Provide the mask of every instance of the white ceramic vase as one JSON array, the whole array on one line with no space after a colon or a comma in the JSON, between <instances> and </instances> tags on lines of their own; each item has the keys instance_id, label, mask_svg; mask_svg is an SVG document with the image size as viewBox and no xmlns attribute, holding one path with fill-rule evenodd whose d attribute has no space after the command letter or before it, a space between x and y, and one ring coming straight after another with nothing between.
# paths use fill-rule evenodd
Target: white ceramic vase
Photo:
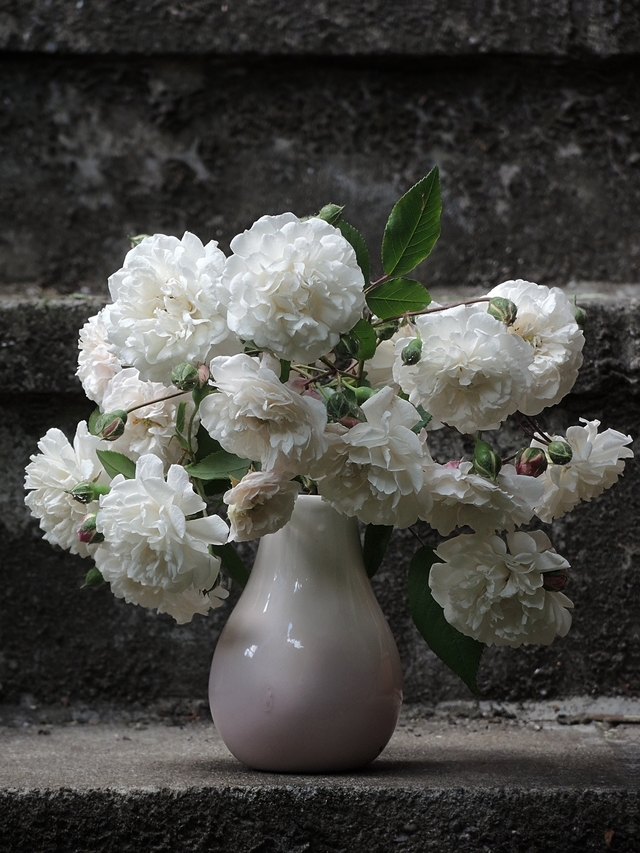
<instances>
[{"instance_id":1,"label":"white ceramic vase","mask_svg":"<svg viewBox=\"0 0 640 853\"><path fill-rule=\"evenodd\" d=\"M253 769L278 772L335 772L363 767L376 758L388 743L396 725L402 701L402 672L396 644L366 577L356 520L339 514L318 496L299 496L290 522L280 531L262 538L251 576L218 641L211 668L209 692L213 720L225 744L236 758Z\"/></svg>"}]
</instances>

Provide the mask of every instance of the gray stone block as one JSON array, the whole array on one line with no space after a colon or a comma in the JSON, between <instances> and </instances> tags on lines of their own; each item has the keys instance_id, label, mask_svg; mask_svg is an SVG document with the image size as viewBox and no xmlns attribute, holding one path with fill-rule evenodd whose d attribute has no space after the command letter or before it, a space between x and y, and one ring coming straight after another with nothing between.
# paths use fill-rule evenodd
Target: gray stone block
<instances>
[{"instance_id":1,"label":"gray stone block","mask_svg":"<svg viewBox=\"0 0 640 853\"><path fill-rule=\"evenodd\" d=\"M184 4L161 0L151 5L139 2L128 3L126 16L117 0L80 0L76 2L39 0L5 2L0 20L0 47L12 51L90 54L202 54L390 56L472 55L486 53L502 53L560 57L582 53L599 57L638 52L640 35L637 7L631 2L547 0L534 3L518 0L502 3L468 0L401 0L391 5L375 0L354 0L346 4L334 0L318 3L289 0L245 0L216 4L198 0Z\"/></svg>"},{"instance_id":2,"label":"gray stone block","mask_svg":"<svg viewBox=\"0 0 640 853\"><path fill-rule=\"evenodd\" d=\"M23 469L40 436L54 425L72 434L78 420L87 416L93 407L74 390L76 326L101 304L95 300L58 299L45 303L11 302L0 310L0 328L12 346L0 346L0 391L3 416L0 425L0 454L4 466L0 502L0 702L18 702L23 695L43 702L88 701L148 702L161 697L204 697L210 657L233 600L209 618L196 617L189 625L177 626L169 616L159 616L115 599L105 588L89 593L78 588L89 563L47 545L23 504ZM568 636L547 647L488 650L480 671L480 689L485 697L520 699L586 694L638 695L640 585L638 578L640 491L638 487L638 462L633 459L617 487L552 525L551 540L573 565L570 596L575 602L574 625ZM562 429L582 416L601 418L603 424L637 436L639 420L637 339L640 308L637 288L628 287L612 293L589 286L592 298L579 298L589 314L585 371L572 395L544 421L550 429ZM407 700L424 702L469 698L468 690L440 663L421 640L407 613L406 574L416 543L408 532L397 532L373 585L399 644L405 673ZM434 438L432 447L446 458L461 450ZM48 360L50 346L57 355Z\"/></svg>"},{"instance_id":3,"label":"gray stone block","mask_svg":"<svg viewBox=\"0 0 640 853\"><path fill-rule=\"evenodd\" d=\"M261 215L291 210L303 216L332 201L347 205L346 216L369 240L375 273L384 223L395 200L435 164L440 164L444 199L442 238L416 276L432 287L489 286L519 276L547 284L563 284L573 279L618 283L640 281L639 211L640 202L640 90L632 63L593 67L500 59L444 67L430 63L371 64L319 63L291 58L261 62L174 58L85 60L12 55L0 63L0 289L26 293L83 291L106 295L106 278L119 267L128 248L126 234L162 232L180 235L187 229L226 248L230 239Z\"/></svg>"}]
</instances>

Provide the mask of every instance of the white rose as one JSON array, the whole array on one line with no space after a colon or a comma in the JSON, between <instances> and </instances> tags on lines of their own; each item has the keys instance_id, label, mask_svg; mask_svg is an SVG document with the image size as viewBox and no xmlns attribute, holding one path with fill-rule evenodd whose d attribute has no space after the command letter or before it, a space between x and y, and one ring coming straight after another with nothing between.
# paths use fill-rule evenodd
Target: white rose
<instances>
[{"instance_id":1,"label":"white rose","mask_svg":"<svg viewBox=\"0 0 640 853\"><path fill-rule=\"evenodd\" d=\"M31 456L31 461L26 468L25 488L30 491L25 498L25 502L45 533L44 538L52 544L57 544L75 554L87 557L96 547L79 541L77 531L84 517L96 504L87 506L75 500L67 492L80 482L89 481L106 486L110 481L96 455L96 450L105 445L101 440L89 434L86 422L82 421L78 425L72 446L62 432L55 428L50 429L38 443L40 453Z\"/></svg>"},{"instance_id":2,"label":"white rose","mask_svg":"<svg viewBox=\"0 0 640 853\"><path fill-rule=\"evenodd\" d=\"M432 462L425 466L425 486L433 499L431 511L421 517L442 535L448 535L457 527L469 526L478 533L487 534L497 531L513 531L515 527L529 522L534 513L534 507L543 494L543 485L535 478L518 474L512 465L504 465L498 475L496 482L474 473L472 462L462 461L457 468Z\"/></svg>"},{"instance_id":3,"label":"white rose","mask_svg":"<svg viewBox=\"0 0 640 853\"><path fill-rule=\"evenodd\" d=\"M348 430L336 424L326 432L330 443L328 452L316 465L311 474L317 481L318 492L337 509L348 516L356 516L366 523L407 527L430 509L431 499L424 489L423 461L425 456L424 443L411 429L421 419L413 405L397 396L389 386L368 399L361 407L367 421Z\"/></svg>"},{"instance_id":4,"label":"white rose","mask_svg":"<svg viewBox=\"0 0 640 853\"><path fill-rule=\"evenodd\" d=\"M525 644L550 644L557 635L566 636L571 624L571 616L567 609L574 605L562 592L544 589L545 572L563 572L570 567L568 562L554 551L547 536L541 531L511 533L507 535L507 545L499 536L460 535L441 544L435 553L445 562L432 565L429 581L433 596L443 608L446 620L464 634L490 645L504 645L515 647Z\"/></svg>"},{"instance_id":5,"label":"white rose","mask_svg":"<svg viewBox=\"0 0 640 853\"><path fill-rule=\"evenodd\" d=\"M281 475L271 471L261 471L247 474L236 486L224 494L223 499L228 506L228 518L230 525L230 540L239 542L254 539L281 529L291 517L299 488L298 482L288 480Z\"/></svg>"},{"instance_id":6,"label":"white rose","mask_svg":"<svg viewBox=\"0 0 640 853\"><path fill-rule=\"evenodd\" d=\"M120 438L110 444L109 449L123 453L133 459L148 453L161 457L166 462L177 462L184 453L177 441L171 440L175 430L178 405L182 401L187 402L187 422L193 411L193 404L189 394L163 400L167 396L180 393L176 388L164 386L160 383L140 381L138 370L127 367L115 376L106 388L102 406L103 411L127 410L136 407L128 416L124 433ZM137 408L146 401L151 404Z\"/></svg>"},{"instance_id":7,"label":"white rose","mask_svg":"<svg viewBox=\"0 0 640 853\"><path fill-rule=\"evenodd\" d=\"M364 280L353 249L338 229L317 218L301 221L292 212L276 216L262 216L250 229L231 240L232 255L226 262L222 283L221 297L226 303L229 327L241 338L254 340L258 347L270 350L280 358L296 362L309 363L329 352L338 341L341 334L350 331L359 319L364 305Z\"/></svg>"},{"instance_id":8,"label":"white rose","mask_svg":"<svg viewBox=\"0 0 640 853\"><path fill-rule=\"evenodd\" d=\"M517 409L519 400L524 396L531 382L529 367L533 359L532 347L516 335L510 335L503 324L486 313L486 308L474 305L457 307L417 317L415 323L423 343L420 359L415 365L402 364L401 351L413 338L401 338L396 345L396 359L393 376L415 405L421 404L436 420L454 427L464 433L498 428L503 420Z\"/></svg>"},{"instance_id":9,"label":"white rose","mask_svg":"<svg viewBox=\"0 0 640 853\"><path fill-rule=\"evenodd\" d=\"M109 349L109 344L106 338L106 330L104 319L108 314L111 306L107 306L96 315L90 318L80 331L78 365L76 373L88 398L100 405L106 389L110 381L122 368L121 362Z\"/></svg>"},{"instance_id":10,"label":"white rose","mask_svg":"<svg viewBox=\"0 0 640 853\"><path fill-rule=\"evenodd\" d=\"M101 498L96 527L106 539L95 554L96 564L106 581L118 583L118 579L125 577L144 586L160 588L172 593L180 593L191 589L207 591L213 588L219 573L220 561L208 553L208 544L224 544L228 536L228 526L217 516L192 518L205 509L206 504L194 491L185 469L177 465L170 466L165 482L162 460L150 454L142 456L137 462L135 479L126 479L120 474L112 480L110 493Z\"/></svg>"},{"instance_id":11,"label":"white rose","mask_svg":"<svg viewBox=\"0 0 640 853\"><path fill-rule=\"evenodd\" d=\"M180 624L190 622L195 614L206 615L209 611L222 605L228 596L228 591L219 585L207 592L192 588L179 592L171 592L161 587L146 585L118 573L117 567L105 547L101 547L96 554L96 559L100 561L103 571L110 580L110 587L113 594L129 603L157 610L158 613L168 613Z\"/></svg>"},{"instance_id":12,"label":"white rose","mask_svg":"<svg viewBox=\"0 0 640 853\"><path fill-rule=\"evenodd\" d=\"M582 353L585 338L575 319L573 306L565 294L557 287L552 288L521 280L503 282L488 293L488 297L499 296L510 300L517 306L517 319L508 331L521 337L531 345L534 357L529 369L533 377L531 386L519 402L518 409L528 415L536 415L545 408L559 402L573 387L583 360Z\"/></svg>"},{"instance_id":13,"label":"white rose","mask_svg":"<svg viewBox=\"0 0 640 853\"><path fill-rule=\"evenodd\" d=\"M206 397L202 402L199 410L201 421L209 433L227 451L261 463L267 469L277 468L293 473L297 473L323 454L327 445L323 433L327 418L324 403L309 396L302 396L280 381L277 375L267 367L263 367L257 359L242 354L229 357L217 357L211 363L212 378L219 391Z\"/></svg>"},{"instance_id":14,"label":"white rose","mask_svg":"<svg viewBox=\"0 0 640 853\"><path fill-rule=\"evenodd\" d=\"M566 437L554 436L554 440L565 441L572 449L572 459L567 465L559 465L549 462L549 468L538 478L545 489L543 495L535 509L536 515L545 523L562 516L582 501L589 501L614 484L625 468L624 459L633 457L633 452L627 445L631 444L633 438L610 428L598 434L599 420L590 421L580 418L585 426L572 426L567 429ZM546 449L546 445L532 440L531 446Z\"/></svg>"},{"instance_id":15,"label":"white rose","mask_svg":"<svg viewBox=\"0 0 640 853\"><path fill-rule=\"evenodd\" d=\"M172 368L181 362L205 363L214 355L238 351L238 342L231 336L226 323L226 311L219 298L220 279L226 259L214 240L204 246L196 236L186 231L182 239L159 234L146 238L126 255L123 268L109 278L109 287L114 302L104 320L111 348L123 364L139 369L141 379L169 383Z\"/></svg>"}]
</instances>

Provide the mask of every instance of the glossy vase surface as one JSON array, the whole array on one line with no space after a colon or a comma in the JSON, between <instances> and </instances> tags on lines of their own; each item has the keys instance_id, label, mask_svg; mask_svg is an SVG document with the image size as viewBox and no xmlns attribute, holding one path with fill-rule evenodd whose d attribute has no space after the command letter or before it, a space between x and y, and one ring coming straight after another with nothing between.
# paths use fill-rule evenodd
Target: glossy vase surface
<instances>
[{"instance_id":1,"label":"glossy vase surface","mask_svg":"<svg viewBox=\"0 0 640 853\"><path fill-rule=\"evenodd\" d=\"M209 692L213 720L225 744L235 757L250 768L278 772L335 772L363 767L375 759L386 746L395 728L402 700L402 672L396 644L366 577L356 519L343 517L317 496L299 496L290 522L278 532L261 538L252 574L218 641L211 668Z\"/></svg>"}]
</instances>

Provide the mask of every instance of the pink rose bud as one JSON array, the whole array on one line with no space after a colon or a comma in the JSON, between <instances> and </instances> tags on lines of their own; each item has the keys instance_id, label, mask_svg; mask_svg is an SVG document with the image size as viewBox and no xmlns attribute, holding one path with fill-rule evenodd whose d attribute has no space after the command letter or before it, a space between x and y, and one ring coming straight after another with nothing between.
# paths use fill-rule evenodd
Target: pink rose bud
<instances>
[{"instance_id":1,"label":"pink rose bud","mask_svg":"<svg viewBox=\"0 0 640 853\"><path fill-rule=\"evenodd\" d=\"M85 544L95 544L104 541L104 537L102 533L98 532L96 528L96 523L97 513L90 513L84 517L77 531L78 539Z\"/></svg>"},{"instance_id":2,"label":"pink rose bud","mask_svg":"<svg viewBox=\"0 0 640 853\"><path fill-rule=\"evenodd\" d=\"M534 447L528 447L520 450L516 456L515 463L515 467L518 474L528 476L537 477L544 473L548 466L546 455L542 449Z\"/></svg>"},{"instance_id":3,"label":"pink rose bud","mask_svg":"<svg viewBox=\"0 0 640 853\"><path fill-rule=\"evenodd\" d=\"M113 441L123 435L127 419L127 412L123 410L117 410L113 412L107 412L100 415L96 421L94 434L107 441Z\"/></svg>"}]
</instances>

